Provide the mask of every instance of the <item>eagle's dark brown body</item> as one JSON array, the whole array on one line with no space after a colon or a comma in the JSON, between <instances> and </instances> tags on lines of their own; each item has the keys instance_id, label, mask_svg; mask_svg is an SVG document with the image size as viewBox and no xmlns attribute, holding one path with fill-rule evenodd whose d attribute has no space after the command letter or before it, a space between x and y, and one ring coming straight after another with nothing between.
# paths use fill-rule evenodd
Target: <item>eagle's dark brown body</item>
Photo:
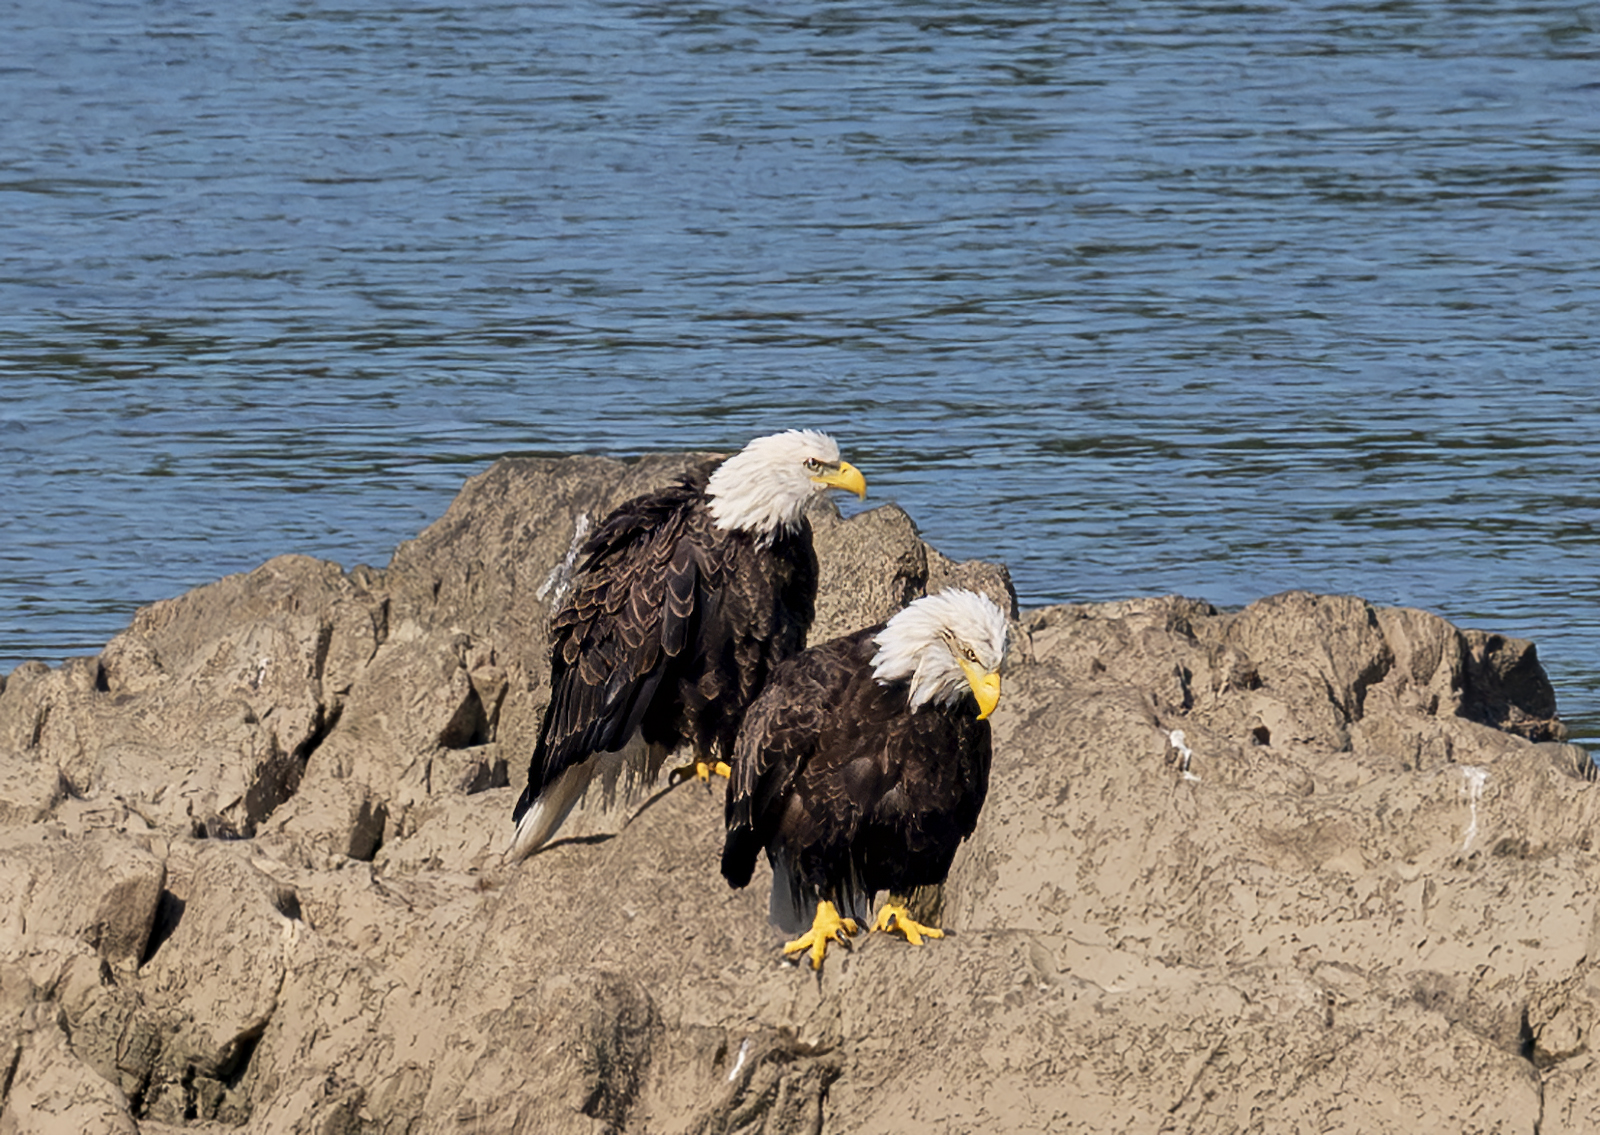
<instances>
[{"instance_id":1,"label":"eagle's dark brown body","mask_svg":"<svg viewBox=\"0 0 1600 1135\"><path fill-rule=\"evenodd\" d=\"M871 664L881 626L865 629L807 650L779 667L749 710L736 749L726 811L728 828L721 870L734 887L749 883L758 852L765 848L773 865L772 919L789 933L805 929L818 899L834 903L846 917L870 920L873 893L884 890L901 894L944 881L959 843L973 831L987 791L991 751L990 728L968 695L949 707L930 703L909 712L907 683L880 684L873 676Z\"/></svg>"},{"instance_id":2,"label":"eagle's dark brown body","mask_svg":"<svg viewBox=\"0 0 1600 1135\"><path fill-rule=\"evenodd\" d=\"M750 533L717 528L707 507L706 484L717 462L697 468L671 487L627 501L607 517L586 543L568 602L551 619L551 694L530 765L529 782L512 816L518 821L541 792L565 770L596 753L621 750L637 732L647 744L669 750L688 743L703 760L729 760L746 709L777 663L803 649L814 612L818 569L807 522L776 533L767 544Z\"/></svg>"}]
</instances>

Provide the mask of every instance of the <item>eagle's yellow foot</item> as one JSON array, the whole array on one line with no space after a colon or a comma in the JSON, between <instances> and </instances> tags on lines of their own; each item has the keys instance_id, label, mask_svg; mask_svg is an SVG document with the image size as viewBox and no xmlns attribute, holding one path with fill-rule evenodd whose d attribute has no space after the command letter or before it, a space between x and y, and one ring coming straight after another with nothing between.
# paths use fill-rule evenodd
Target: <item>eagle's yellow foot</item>
<instances>
[{"instance_id":1,"label":"eagle's yellow foot","mask_svg":"<svg viewBox=\"0 0 1600 1135\"><path fill-rule=\"evenodd\" d=\"M818 904L811 930L799 938L784 944L783 951L786 956L809 950L813 970L821 968L828 942L833 939L848 946L847 938L857 932L857 925L854 920L840 917L835 906L831 902L823 901Z\"/></svg>"},{"instance_id":2,"label":"eagle's yellow foot","mask_svg":"<svg viewBox=\"0 0 1600 1135\"><path fill-rule=\"evenodd\" d=\"M887 902L880 908L871 931L891 933L897 930L904 934L908 943L915 945L921 945L924 938L943 938L943 930L926 926L912 920L905 905Z\"/></svg>"},{"instance_id":3,"label":"eagle's yellow foot","mask_svg":"<svg viewBox=\"0 0 1600 1135\"><path fill-rule=\"evenodd\" d=\"M697 760L670 771L668 781L673 786L681 780L687 780L692 777L703 783L708 783L713 774L726 778L731 778L731 766L720 760L713 762Z\"/></svg>"}]
</instances>

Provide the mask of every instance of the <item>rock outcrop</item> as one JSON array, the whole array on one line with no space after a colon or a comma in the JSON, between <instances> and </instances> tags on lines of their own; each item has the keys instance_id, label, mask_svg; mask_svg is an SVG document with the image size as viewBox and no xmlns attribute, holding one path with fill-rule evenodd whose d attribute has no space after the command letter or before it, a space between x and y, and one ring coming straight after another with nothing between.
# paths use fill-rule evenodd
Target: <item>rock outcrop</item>
<instances>
[{"instance_id":1,"label":"rock outcrop","mask_svg":"<svg viewBox=\"0 0 1600 1135\"><path fill-rule=\"evenodd\" d=\"M0 686L0 1132L496 1132L1145 1131L1580 1132L1600 1129L1600 885L1592 763L1565 736L1533 645L1349 597L1288 593L1231 613L1177 597L1031 610L1015 623L988 807L941 894L930 895L950 936L919 948L880 936L831 953L821 976L780 962L761 867L751 888L732 892L718 876L722 796L684 784L619 815L595 814L520 866L501 863L548 676L544 627L585 531L619 501L677 474L689 457L600 460L504 461L469 481L447 513L377 571L288 556L145 609L97 658L19 667ZM906 514L889 505L844 521L826 506L814 513L823 589L814 641L882 618L922 591L960 582L1015 607L1002 567L951 562L923 543Z\"/></svg>"}]
</instances>

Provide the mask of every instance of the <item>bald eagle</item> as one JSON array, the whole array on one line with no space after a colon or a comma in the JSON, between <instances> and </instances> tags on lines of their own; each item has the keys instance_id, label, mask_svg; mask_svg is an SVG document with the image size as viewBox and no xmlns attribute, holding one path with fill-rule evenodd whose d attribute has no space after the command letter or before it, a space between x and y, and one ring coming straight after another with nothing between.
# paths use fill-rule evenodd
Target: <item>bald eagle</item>
<instances>
[{"instance_id":1,"label":"bald eagle","mask_svg":"<svg viewBox=\"0 0 1600 1135\"><path fill-rule=\"evenodd\" d=\"M820 432L792 430L757 439L728 459L704 463L665 489L632 499L611 512L584 545L568 599L551 621L551 693L530 763L528 782L512 814L517 829L507 858L518 861L547 842L595 779L610 800L620 779L632 790L654 780L669 752L683 744L691 745L701 780L714 769L725 775L743 713L777 663L803 649L814 612L818 570L804 507L815 494L832 487L865 494L864 477L840 456L835 440Z\"/></svg>"},{"instance_id":2,"label":"bald eagle","mask_svg":"<svg viewBox=\"0 0 1600 1135\"><path fill-rule=\"evenodd\" d=\"M905 896L915 887L943 883L960 842L972 833L986 795L991 751L989 716L1000 699L999 667L1006 648L1007 619L994 602L970 590L953 589L915 600L888 621L810 648L779 667L748 711L738 738L726 806L727 833L720 869L734 888L749 883L759 849L765 849L774 873L769 909L773 923L798 937L784 946L785 955L809 950L813 968L820 968L828 942L852 934L869 916L876 891ZM872 924L873 931L900 930L913 945L943 932L915 922L903 903L889 898Z\"/></svg>"}]
</instances>

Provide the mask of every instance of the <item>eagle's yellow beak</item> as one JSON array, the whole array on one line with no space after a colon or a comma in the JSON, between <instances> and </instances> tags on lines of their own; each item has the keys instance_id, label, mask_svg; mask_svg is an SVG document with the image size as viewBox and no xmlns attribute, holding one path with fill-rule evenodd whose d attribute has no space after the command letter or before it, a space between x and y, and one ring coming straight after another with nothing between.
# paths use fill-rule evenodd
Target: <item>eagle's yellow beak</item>
<instances>
[{"instance_id":1,"label":"eagle's yellow beak","mask_svg":"<svg viewBox=\"0 0 1600 1135\"><path fill-rule=\"evenodd\" d=\"M998 671L983 672L975 665L963 659L957 659L972 689L979 709L978 720L983 720L990 716L999 703L1001 691L1001 680Z\"/></svg>"},{"instance_id":2,"label":"eagle's yellow beak","mask_svg":"<svg viewBox=\"0 0 1600 1135\"><path fill-rule=\"evenodd\" d=\"M823 473L812 478L816 482L826 486L854 492L860 498L864 498L866 493L866 482L859 470L848 462L841 461L837 470Z\"/></svg>"}]
</instances>

